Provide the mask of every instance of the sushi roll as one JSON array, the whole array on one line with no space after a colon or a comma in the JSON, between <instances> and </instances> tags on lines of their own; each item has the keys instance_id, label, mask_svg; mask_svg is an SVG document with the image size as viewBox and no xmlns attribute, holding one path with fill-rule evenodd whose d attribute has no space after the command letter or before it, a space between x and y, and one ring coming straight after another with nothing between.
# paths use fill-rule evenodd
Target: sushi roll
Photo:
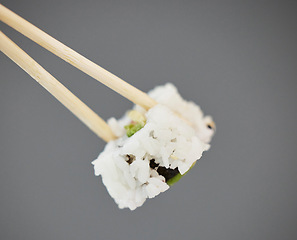
<instances>
[{"instance_id":1,"label":"sushi roll","mask_svg":"<svg viewBox=\"0 0 297 240\"><path fill-rule=\"evenodd\" d=\"M157 87L149 92L149 96L158 102L158 105L146 111L142 108L136 105L119 120L112 118L108 120L108 124L118 139L108 142L103 152L101 152L97 159L93 161L95 175L102 177L102 181L106 187L110 195L118 205L119 208L129 208L131 211L143 205L147 198L152 198L165 191L176 182L192 168L197 160L201 158L203 152L210 148L209 144L215 131L215 124L210 116L204 116L200 108L195 103L187 101L182 98L173 84L167 83L166 85Z\"/></svg>"},{"instance_id":2,"label":"sushi roll","mask_svg":"<svg viewBox=\"0 0 297 240\"><path fill-rule=\"evenodd\" d=\"M5 23L19 31L26 36L61 58L123 96L138 105L128 112L119 120L112 118L107 123L49 73L25 52L0 31L0 50L17 64L67 108L101 139L108 142L104 150L93 163L96 176L101 174L102 180L111 196L120 208L128 208L133 210L142 205L147 198L152 198L165 191L182 177L195 163L210 146L209 143L215 131L215 125L210 116L205 116L197 105L182 98L175 87L171 84L158 87L146 94L81 55L36 27L0 4L0 9Z\"/></svg>"}]
</instances>

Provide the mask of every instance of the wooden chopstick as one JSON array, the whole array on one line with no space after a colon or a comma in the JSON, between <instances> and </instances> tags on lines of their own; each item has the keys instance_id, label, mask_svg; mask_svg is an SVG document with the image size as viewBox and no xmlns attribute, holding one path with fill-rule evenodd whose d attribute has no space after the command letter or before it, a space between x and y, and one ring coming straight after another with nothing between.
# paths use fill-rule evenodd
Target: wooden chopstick
<instances>
[{"instance_id":1,"label":"wooden chopstick","mask_svg":"<svg viewBox=\"0 0 297 240\"><path fill-rule=\"evenodd\" d=\"M0 30L0 50L25 71L41 85L76 116L86 125L98 136L107 142L116 138L107 124L107 123L71 92L26 53L4 34Z\"/></svg>"},{"instance_id":2,"label":"wooden chopstick","mask_svg":"<svg viewBox=\"0 0 297 240\"><path fill-rule=\"evenodd\" d=\"M112 89L124 97L128 99L134 103L141 106L147 110L156 105L156 101L151 98L145 93L124 81L118 77L99 66L52 37L27 21L2 5L0 3L0 20L21 33L27 37L72 65L77 68L99 81L108 87Z\"/></svg>"}]
</instances>

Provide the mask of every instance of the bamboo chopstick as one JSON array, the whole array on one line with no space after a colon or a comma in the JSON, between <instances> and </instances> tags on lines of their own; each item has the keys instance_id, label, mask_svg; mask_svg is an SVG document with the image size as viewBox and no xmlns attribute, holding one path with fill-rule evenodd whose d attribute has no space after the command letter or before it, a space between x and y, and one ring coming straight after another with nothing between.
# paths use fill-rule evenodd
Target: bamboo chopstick
<instances>
[{"instance_id":1,"label":"bamboo chopstick","mask_svg":"<svg viewBox=\"0 0 297 240\"><path fill-rule=\"evenodd\" d=\"M52 37L43 31L33 25L7 8L0 4L0 20L48 50L64 60L102 83L117 92L124 97L148 110L150 108L156 105L157 103L145 93L124 81L118 77L99 66Z\"/></svg>"},{"instance_id":2,"label":"bamboo chopstick","mask_svg":"<svg viewBox=\"0 0 297 240\"><path fill-rule=\"evenodd\" d=\"M109 127L106 122L102 119L85 104L42 67L33 59L26 53L4 34L0 30L0 50L25 71L41 85L76 116L86 125L98 136L107 142L116 138Z\"/></svg>"}]
</instances>

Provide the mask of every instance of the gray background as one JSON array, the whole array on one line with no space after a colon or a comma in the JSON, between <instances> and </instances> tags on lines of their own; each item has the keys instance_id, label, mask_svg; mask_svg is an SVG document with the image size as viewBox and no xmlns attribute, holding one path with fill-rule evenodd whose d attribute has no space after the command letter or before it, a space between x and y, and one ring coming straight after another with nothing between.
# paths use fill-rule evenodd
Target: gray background
<instances>
[{"instance_id":1,"label":"gray background","mask_svg":"<svg viewBox=\"0 0 297 240\"><path fill-rule=\"evenodd\" d=\"M296 113L297 87L296 78L297 6L296 1L84 1L7 0L0 2L80 53L142 90L147 91L157 85L172 82L177 86L184 97L198 103L206 113L214 117L218 129L211 148L185 178L168 191L149 201L135 211L119 210L104 188L100 178L94 176L91 162L104 147L104 142L97 137L30 77L4 55L0 53L0 148L1 156L0 179L0 239L69 239L73 240L84 239L187 239L234 240L297 239L297 208ZM120 117L131 103L8 27L1 23L1 29L59 80L105 119L113 116Z\"/></svg>"}]
</instances>

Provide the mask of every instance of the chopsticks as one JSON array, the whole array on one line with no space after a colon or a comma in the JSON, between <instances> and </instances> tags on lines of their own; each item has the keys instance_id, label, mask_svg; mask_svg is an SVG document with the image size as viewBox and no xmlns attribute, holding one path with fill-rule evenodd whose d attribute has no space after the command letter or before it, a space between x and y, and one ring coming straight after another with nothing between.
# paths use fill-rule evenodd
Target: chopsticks
<instances>
[{"instance_id":1,"label":"chopsticks","mask_svg":"<svg viewBox=\"0 0 297 240\"><path fill-rule=\"evenodd\" d=\"M86 125L98 136L107 142L112 140L116 138L107 123L102 119L85 104L64 86L41 66L11 40L4 34L0 30L0 50L25 71L41 85L76 116Z\"/></svg>"},{"instance_id":2,"label":"chopsticks","mask_svg":"<svg viewBox=\"0 0 297 240\"><path fill-rule=\"evenodd\" d=\"M158 103L151 98L145 93L124 81L118 77L99 66L52 37L27 21L2 5L0 3L0 20L21 33L30 39L67 62L84 72L131 101L147 110L156 105Z\"/></svg>"}]
</instances>

